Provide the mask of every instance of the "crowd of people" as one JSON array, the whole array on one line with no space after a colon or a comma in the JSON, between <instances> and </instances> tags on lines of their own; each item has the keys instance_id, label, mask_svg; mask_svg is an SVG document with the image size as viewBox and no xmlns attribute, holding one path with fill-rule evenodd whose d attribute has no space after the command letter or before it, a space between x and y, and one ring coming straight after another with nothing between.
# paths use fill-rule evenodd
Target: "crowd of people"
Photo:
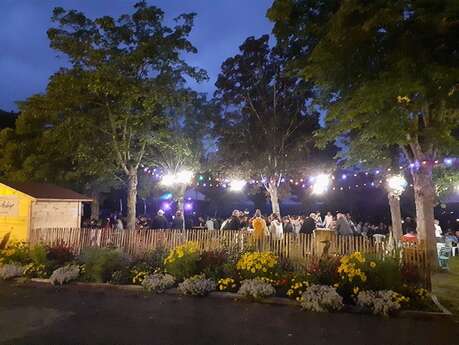
<instances>
[{"instance_id":1,"label":"crowd of people","mask_svg":"<svg viewBox=\"0 0 459 345\"><path fill-rule=\"evenodd\" d=\"M237 231L241 230L254 231L257 236L271 236L281 239L284 233L307 234L313 233L315 229L322 228L333 230L340 235L359 236L388 235L390 231L389 227L386 223L373 224L369 222L355 221L349 213L338 212L334 215L328 211L323 218L321 212L313 212L306 216L294 215L289 215L282 217L275 213L268 216L263 215L258 208L252 216L246 211L234 210L228 219L219 219L212 217L188 217L184 218L181 211L177 211L173 216L168 218L161 208L152 218L141 216L137 218L136 229L189 229L226 230ZM119 215L113 214L102 220L87 220L82 227L91 228L109 228L121 230L125 230L125 223ZM443 231L439 225L439 221L435 219L435 232L438 242L446 242L456 247L459 242L459 231L454 232L450 229ZM416 219L407 216L402 222L403 238L407 240L416 240Z\"/></svg>"}]
</instances>

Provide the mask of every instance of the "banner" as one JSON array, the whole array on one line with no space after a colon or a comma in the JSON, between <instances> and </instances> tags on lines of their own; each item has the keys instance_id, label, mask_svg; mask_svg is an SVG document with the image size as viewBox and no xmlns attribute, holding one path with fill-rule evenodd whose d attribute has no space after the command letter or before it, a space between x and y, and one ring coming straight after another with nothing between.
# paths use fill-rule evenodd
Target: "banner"
<instances>
[{"instance_id":1,"label":"banner","mask_svg":"<svg viewBox=\"0 0 459 345\"><path fill-rule=\"evenodd\" d=\"M17 196L0 196L0 216L9 216L13 217L18 215L19 205L19 200Z\"/></svg>"}]
</instances>

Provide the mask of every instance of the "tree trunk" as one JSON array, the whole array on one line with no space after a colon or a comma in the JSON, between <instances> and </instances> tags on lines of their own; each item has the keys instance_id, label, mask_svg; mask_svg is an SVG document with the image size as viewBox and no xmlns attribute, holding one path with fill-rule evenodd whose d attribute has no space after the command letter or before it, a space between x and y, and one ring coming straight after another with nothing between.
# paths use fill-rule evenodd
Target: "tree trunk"
<instances>
[{"instance_id":1,"label":"tree trunk","mask_svg":"<svg viewBox=\"0 0 459 345\"><path fill-rule=\"evenodd\" d=\"M275 213L279 215L280 217L280 210L278 193L278 189L277 185L275 181L273 181L268 184L268 188L267 189L270 196L271 203L272 207L272 213Z\"/></svg>"},{"instance_id":2,"label":"tree trunk","mask_svg":"<svg viewBox=\"0 0 459 345\"><path fill-rule=\"evenodd\" d=\"M146 200L144 199L142 199L143 203L143 215L146 216L147 214L147 209Z\"/></svg>"},{"instance_id":3,"label":"tree trunk","mask_svg":"<svg viewBox=\"0 0 459 345\"><path fill-rule=\"evenodd\" d=\"M92 190L91 195L92 200L91 205L91 219L95 220L99 220L100 208L100 193Z\"/></svg>"},{"instance_id":4,"label":"tree trunk","mask_svg":"<svg viewBox=\"0 0 459 345\"><path fill-rule=\"evenodd\" d=\"M186 186L179 186L177 190L177 196L176 194L177 202L177 210L181 211L183 219L182 228L184 231L185 229L185 222L186 224L185 218L184 205L185 201L184 201L186 189Z\"/></svg>"},{"instance_id":5,"label":"tree trunk","mask_svg":"<svg viewBox=\"0 0 459 345\"><path fill-rule=\"evenodd\" d=\"M135 230L136 218L136 212L137 190L138 178L137 174L137 170L133 168L129 169L128 181L128 185L127 208L127 229L131 230Z\"/></svg>"},{"instance_id":6,"label":"tree trunk","mask_svg":"<svg viewBox=\"0 0 459 345\"><path fill-rule=\"evenodd\" d=\"M421 166L419 170L412 170L416 210L416 217L418 238L424 242L426 250L427 262L431 269L437 269L438 265L434 221L434 201L435 195L432 177L432 168L429 165L425 166Z\"/></svg>"},{"instance_id":7,"label":"tree trunk","mask_svg":"<svg viewBox=\"0 0 459 345\"><path fill-rule=\"evenodd\" d=\"M389 192L388 195L388 199L390 208L392 228L392 234L395 245L395 247L398 247L402 234L401 212L400 207L400 197L394 194Z\"/></svg>"}]
</instances>

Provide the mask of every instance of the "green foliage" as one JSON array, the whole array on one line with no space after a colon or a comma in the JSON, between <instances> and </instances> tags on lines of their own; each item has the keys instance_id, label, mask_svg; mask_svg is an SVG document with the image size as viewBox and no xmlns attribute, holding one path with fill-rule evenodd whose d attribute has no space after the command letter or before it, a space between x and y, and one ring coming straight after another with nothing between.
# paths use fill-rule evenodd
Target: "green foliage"
<instances>
[{"instance_id":1,"label":"green foliage","mask_svg":"<svg viewBox=\"0 0 459 345\"><path fill-rule=\"evenodd\" d=\"M158 247L156 248L151 250L145 253L145 254L141 259L141 261L145 263L150 270L151 271L158 270L156 269L162 270L164 267L164 260L167 256L168 255L168 251L166 248L162 247Z\"/></svg>"},{"instance_id":2,"label":"green foliage","mask_svg":"<svg viewBox=\"0 0 459 345\"><path fill-rule=\"evenodd\" d=\"M50 261L55 268L62 267L74 261L75 257L71 249L64 244L58 244L47 247L47 260Z\"/></svg>"},{"instance_id":3,"label":"green foliage","mask_svg":"<svg viewBox=\"0 0 459 345\"><path fill-rule=\"evenodd\" d=\"M193 242L187 242L186 244L182 245L170 250L168 255L164 261L164 267L166 272L172 275L179 281L183 280L192 276L198 272L198 263L200 259L200 255L198 249L197 244Z\"/></svg>"},{"instance_id":4,"label":"green foliage","mask_svg":"<svg viewBox=\"0 0 459 345\"><path fill-rule=\"evenodd\" d=\"M223 114L216 117L215 131L218 137L219 151L218 164L227 173L246 178L264 177L265 189L270 193L273 203L278 203L278 190L281 177L286 174L294 175L306 168L307 159L319 158L319 154L314 149L311 133L319 128L319 115L315 108L310 106L310 101L314 96L312 84L285 72L289 54L280 46L270 47L268 34L259 38L249 37L240 47L240 53L228 59L223 63L221 72L217 79L215 97L224 110ZM315 161L316 168L321 162Z\"/></svg>"},{"instance_id":5,"label":"green foliage","mask_svg":"<svg viewBox=\"0 0 459 345\"><path fill-rule=\"evenodd\" d=\"M450 194L459 192L459 170L453 168L449 169L443 168L438 168L433 170L433 179L435 187L436 193L440 201L444 200Z\"/></svg>"},{"instance_id":6,"label":"green foliage","mask_svg":"<svg viewBox=\"0 0 459 345\"><path fill-rule=\"evenodd\" d=\"M106 248L87 248L82 253L79 259L85 266L85 276L91 281L103 283L109 281L115 271L122 270L127 265L127 261L123 254L119 250Z\"/></svg>"},{"instance_id":7,"label":"green foliage","mask_svg":"<svg viewBox=\"0 0 459 345\"><path fill-rule=\"evenodd\" d=\"M326 116L326 128L318 132L317 138L324 144L341 136L345 136L348 144L346 156L351 163L363 161L374 162L386 158L393 145L400 147L408 160L435 160L437 155L458 152L458 138L453 134L459 123L458 63L456 34L458 15L456 4L452 1L375 1L364 4L358 1L340 1L276 0L267 15L275 22L274 32L281 44L297 47L292 58L291 68L306 79L316 82L321 89L324 102L329 110Z\"/></svg>"},{"instance_id":8,"label":"green foliage","mask_svg":"<svg viewBox=\"0 0 459 345\"><path fill-rule=\"evenodd\" d=\"M48 251L46 246L39 244L30 248L29 253L30 260L34 263L38 265L45 265L45 266L49 265L48 255Z\"/></svg>"},{"instance_id":9,"label":"green foliage","mask_svg":"<svg viewBox=\"0 0 459 345\"><path fill-rule=\"evenodd\" d=\"M201 253L200 258L198 265L198 270L200 273L204 273L206 277L212 278L213 280L217 281L221 278L226 277L232 277L231 272L229 272L229 268L226 264L228 260L228 258L225 251L220 250L216 251L206 251Z\"/></svg>"},{"instance_id":10,"label":"green foliage","mask_svg":"<svg viewBox=\"0 0 459 345\"><path fill-rule=\"evenodd\" d=\"M27 244L23 242L10 242L5 249L0 251L0 263L4 264L17 263L23 265L30 263L29 248Z\"/></svg>"},{"instance_id":11,"label":"green foliage","mask_svg":"<svg viewBox=\"0 0 459 345\"><path fill-rule=\"evenodd\" d=\"M313 284L326 285L333 285L339 281L338 267L339 265L339 258L335 257L329 257L327 258L323 258L316 260L312 260L308 263L307 272L307 281Z\"/></svg>"}]
</instances>

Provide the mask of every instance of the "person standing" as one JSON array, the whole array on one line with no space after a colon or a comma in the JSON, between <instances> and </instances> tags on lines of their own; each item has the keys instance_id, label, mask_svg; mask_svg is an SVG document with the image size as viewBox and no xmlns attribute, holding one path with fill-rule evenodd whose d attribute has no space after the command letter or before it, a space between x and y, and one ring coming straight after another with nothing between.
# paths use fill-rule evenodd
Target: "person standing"
<instances>
[{"instance_id":1,"label":"person standing","mask_svg":"<svg viewBox=\"0 0 459 345\"><path fill-rule=\"evenodd\" d=\"M241 228L241 222L239 216L240 214L238 210L234 210L231 217L226 223L223 227L223 230L240 230Z\"/></svg>"},{"instance_id":2,"label":"person standing","mask_svg":"<svg viewBox=\"0 0 459 345\"><path fill-rule=\"evenodd\" d=\"M167 229L169 228L167 219L166 219L164 215L164 211L161 209L160 208L155 216L152 221L152 229Z\"/></svg>"},{"instance_id":3,"label":"person standing","mask_svg":"<svg viewBox=\"0 0 459 345\"><path fill-rule=\"evenodd\" d=\"M342 235L351 235L354 233L353 232L345 215L341 213L338 213L337 216L336 226L336 230L337 234Z\"/></svg>"},{"instance_id":4,"label":"person standing","mask_svg":"<svg viewBox=\"0 0 459 345\"><path fill-rule=\"evenodd\" d=\"M416 233L416 222L410 217L406 217L402 225L402 228L403 234Z\"/></svg>"},{"instance_id":5,"label":"person standing","mask_svg":"<svg viewBox=\"0 0 459 345\"><path fill-rule=\"evenodd\" d=\"M174 219L172 220L171 229L182 230L184 227L184 219L180 210L178 210L175 215Z\"/></svg>"},{"instance_id":6,"label":"person standing","mask_svg":"<svg viewBox=\"0 0 459 345\"><path fill-rule=\"evenodd\" d=\"M299 234L302 225L301 220L299 216L293 216L295 217L291 217L291 223L293 228L293 232L296 234Z\"/></svg>"},{"instance_id":7,"label":"person standing","mask_svg":"<svg viewBox=\"0 0 459 345\"><path fill-rule=\"evenodd\" d=\"M286 233L293 233L293 226L292 224L289 216L284 216L283 219L283 232Z\"/></svg>"},{"instance_id":8,"label":"person standing","mask_svg":"<svg viewBox=\"0 0 459 345\"><path fill-rule=\"evenodd\" d=\"M434 220L435 234L437 241L437 242L441 242L443 239L443 232L439 223L439 221L440 220L436 219Z\"/></svg>"},{"instance_id":9,"label":"person standing","mask_svg":"<svg viewBox=\"0 0 459 345\"><path fill-rule=\"evenodd\" d=\"M214 227L214 222L212 218L208 217L206 222L206 226L207 230L212 230L216 229Z\"/></svg>"},{"instance_id":10,"label":"person standing","mask_svg":"<svg viewBox=\"0 0 459 345\"><path fill-rule=\"evenodd\" d=\"M333 220L333 216L329 210L324 218L324 224L325 228L331 229Z\"/></svg>"},{"instance_id":11,"label":"person standing","mask_svg":"<svg viewBox=\"0 0 459 345\"><path fill-rule=\"evenodd\" d=\"M300 230L300 233L308 234L312 234L316 228L316 224L315 217L314 213L311 213L309 216L304 219L302 226Z\"/></svg>"},{"instance_id":12,"label":"person standing","mask_svg":"<svg viewBox=\"0 0 459 345\"><path fill-rule=\"evenodd\" d=\"M117 218L116 223L116 230L124 230L124 226L122 220L119 218Z\"/></svg>"},{"instance_id":13,"label":"person standing","mask_svg":"<svg viewBox=\"0 0 459 345\"><path fill-rule=\"evenodd\" d=\"M264 237L265 236L269 235L268 228L266 224L266 222L261 215L261 212L258 208L255 212L254 216L251 221L253 229L254 229L254 236L256 239L260 239Z\"/></svg>"},{"instance_id":14,"label":"person standing","mask_svg":"<svg viewBox=\"0 0 459 345\"><path fill-rule=\"evenodd\" d=\"M281 240L283 237L283 228L281 220L279 218L278 214L274 213L273 213L271 217L272 218L269 230L273 239Z\"/></svg>"}]
</instances>

